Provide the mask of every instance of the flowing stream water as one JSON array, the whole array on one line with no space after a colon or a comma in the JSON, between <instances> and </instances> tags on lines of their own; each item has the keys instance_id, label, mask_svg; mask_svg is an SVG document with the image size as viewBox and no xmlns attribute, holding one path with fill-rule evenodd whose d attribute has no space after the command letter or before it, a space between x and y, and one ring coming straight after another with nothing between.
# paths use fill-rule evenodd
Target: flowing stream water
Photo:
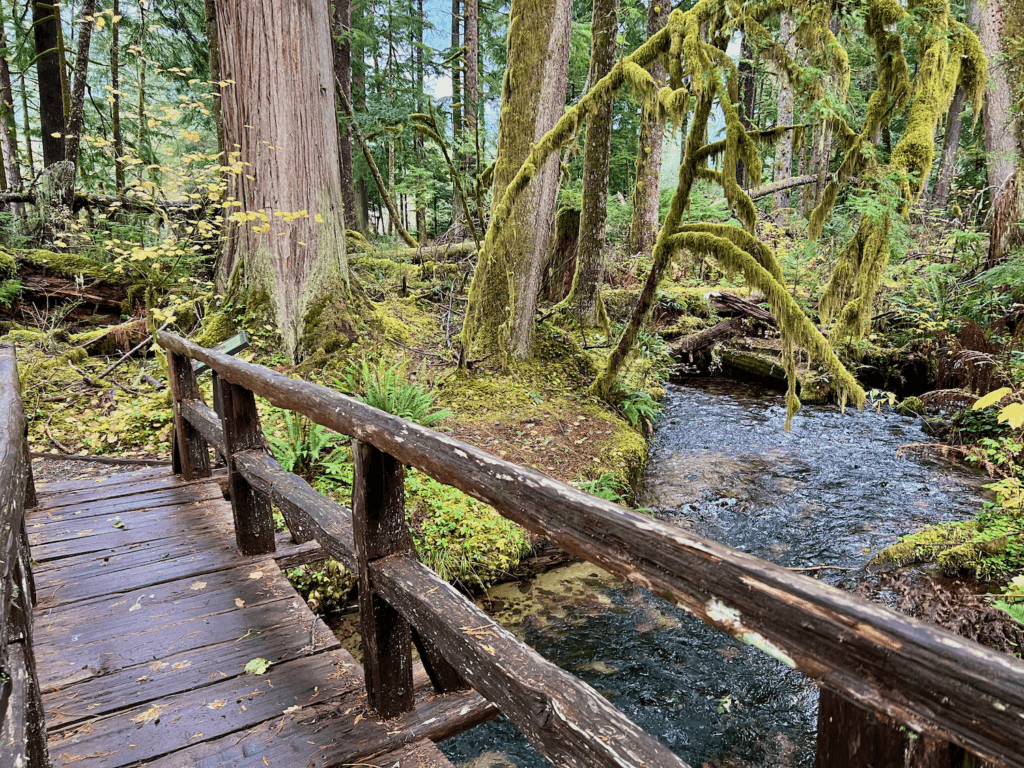
<instances>
[{"instance_id":1,"label":"flowing stream water","mask_svg":"<svg viewBox=\"0 0 1024 768\"><path fill-rule=\"evenodd\" d=\"M827 582L849 589L865 576L863 568L872 553L925 524L969 516L981 505L983 480L943 462L895 456L899 445L926 440L915 420L890 413L840 411L833 407L805 407L786 434L784 404L777 391L708 378L670 387L652 447L643 502L662 518L786 567L838 566L849 570L811 570ZM557 569L526 583L504 585L489 592L484 606L545 657L588 682L642 728L657 737L692 766L811 766L814 754L818 690L801 674L713 629L640 588L622 583L585 562ZM539 767L549 765L503 717L441 744L451 760L475 766Z\"/></svg>"}]
</instances>

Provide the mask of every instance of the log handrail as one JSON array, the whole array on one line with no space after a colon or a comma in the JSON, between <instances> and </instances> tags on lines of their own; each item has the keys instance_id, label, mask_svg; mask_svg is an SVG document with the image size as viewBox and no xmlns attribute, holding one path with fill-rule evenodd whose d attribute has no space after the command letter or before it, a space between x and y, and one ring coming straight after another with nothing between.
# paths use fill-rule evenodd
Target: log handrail
<instances>
[{"instance_id":1,"label":"log handrail","mask_svg":"<svg viewBox=\"0 0 1024 768\"><path fill-rule=\"evenodd\" d=\"M372 447L494 507L498 512L566 550L687 609L703 621L766 652L857 704L895 719L919 734L954 743L998 764L1024 767L1024 662L706 538L592 496L529 468L521 467L458 440L378 410L335 391L208 350L163 331L155 336L169 354L204 361L224 380ZM604 711L587 712L588 728L576 722L565 732L532 729L535 719L558 726L566 701L579 703L580 690L563 698L541 683L521 689L523 668L502 668L503 662L531 652L483 617L480 624L454 626L449 619L464 607L438 583L422 591L435 576L408 557L393 555L368 564L372 588L408 620L419 635L448 655L463 678L502 709L546 756L567 765L680 765L659 756L653 763L638 755L637 745L650 746L630 723L623 724ZM329 552L344 563L360 565L350 543L352 520L350 511L319 496L302 481L287 475L271 458L252 448L232 456L230 462L251 486L274 500ZM620 744L616 739L636 739L632 758L610 750L581 762L578 750L597 744Z\"/></svg>"},{"instance_id":2,"label":"log handrail","mask_svg":"<svg viewBox=\"0 0 1024 768\"><path fill-rule=\"evenodd\" d=\"M35 506L35 494L14 346L0 343L0 766L24 765L43 768L49 765L44 715L33 646L32 608L35 602L35 592L25 520L25 506Z\"/></svg>"}]
</instances>

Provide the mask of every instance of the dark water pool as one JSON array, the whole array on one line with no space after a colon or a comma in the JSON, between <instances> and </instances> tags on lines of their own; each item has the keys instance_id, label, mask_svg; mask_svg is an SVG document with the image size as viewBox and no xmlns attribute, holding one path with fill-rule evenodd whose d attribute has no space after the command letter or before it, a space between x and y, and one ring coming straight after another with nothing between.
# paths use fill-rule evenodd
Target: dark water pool
<instances>
[{"instance_id":1,"label":"dark water pool","mask_svg":"<svg viewBox=\"0 0 1024 768\"><path fill-rule=\"evenodd\" d=\"M714 380L696 380L670 388L651 451L644 502L664 518L753 554L788 567L837 566L848 570L811 570L830 583L849 588L860 579L869 556L901 534L929 523L968 516L980 505L982 480L944 462L896 456L899 445L927 440L914 420L891 413L840 411L832 407L805 407L786 434L783 398L776 391ZM491 594L490 610L542 655L587 681L628 716L694 766L810 766L814 760L817 690L802 675L713 629L639 588L621 583L585 563L547 574L530 584L503 586ZM473 766L548 766L508 722L500 719L440 745L453 762L473 761Z\"/></svg>"}]
</instances>

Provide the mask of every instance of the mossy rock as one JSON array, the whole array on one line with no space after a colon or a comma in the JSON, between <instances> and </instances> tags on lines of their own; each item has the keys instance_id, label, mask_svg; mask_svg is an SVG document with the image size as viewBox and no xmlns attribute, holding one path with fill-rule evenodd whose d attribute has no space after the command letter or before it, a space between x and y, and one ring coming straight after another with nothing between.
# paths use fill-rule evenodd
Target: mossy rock
<instances>
[{"instance_id":1,"label":"mossy rock","mask_svg":"<svg viewBox=\"0 0 1024 768\"><path fill-rule=\"evenodd\" d=\"M8 277L14 275L17 271L17 264L13 255L5 250L0 249L0 277Z\"/></svg>"},{"instance_id":2,"label":"mossy rock","mask_svg":"<svg viewBox=\"0 0 1024 768\"><path fill-rule=\"evenodd\" d=\"M609 318L613 322L624 322L630 315L640 295L640 288L630 289L620 288L602 291L601 295Z\"/></svg>"},{"instance_id":3,"label":"mossy rock","mask_svg":"<svg viewBox=\"0 0 1024 768\"><path fill-rule=\"evenodd\" d=\"M659 331L660 335L667 340L672 340L689 336L706 329L709 325L708 321L704 318L692 316L681 316L673 321L671 324Z\"/></svg>"},{"instance_id":4,"label":"mossy rock","mask_svg":"<svg viewBox=\"0 0 1024 768\"><path fill-rule=\"evenodd\" d=\"M913 396L904 399L897 405L896 410L901 415L910 417L923 415L926 410L922 401L919 397Z\"/></svg>"},{"instance_id":5,"label":"mossy rock","mask_svg":"<svg viewBox=\"0 0 1024 768\"><path fill-rule=\"evenodd\" d=\"M822 404L826 403L830 400L831 392L831 383L828 378L822 375L812 373L798 377L799 385L799 397L804 404Z\"/></svg>"}]
</instances>

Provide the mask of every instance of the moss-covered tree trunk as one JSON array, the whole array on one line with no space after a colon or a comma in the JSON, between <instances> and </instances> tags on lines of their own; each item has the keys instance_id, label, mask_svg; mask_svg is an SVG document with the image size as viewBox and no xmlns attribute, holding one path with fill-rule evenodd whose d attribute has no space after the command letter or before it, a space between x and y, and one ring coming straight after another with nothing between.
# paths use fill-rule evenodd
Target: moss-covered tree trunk
<instances>
[{"instance_id":1,"label":"moss-covered tree trunk","mask_svg":"<svg viewBox=\"0 0 1024 768\"><path fill-rule=\"evenodd\" d=\"M237 147L230 193L241 205L228 210L232 219L217 276L221 291L237 285L255 298L264 294L271 302L287 352L298 358L304 317L314 299L329 288L339 301L349 289L345 244L329 8L327 3L309 3L294 0L266 3L255 0L217 0L217 18L223 79L232 84L224 88L222 106L226 146Z\"/></svg>"},{"instance_id":2,"label":"moss-covered tree trunk","mask_svg":"<svg viewBox=\"0 0 1024 768\"><path fill-rule=\"evenodd\" d=\"M630 252L635 253L649 253L653 247L659 226L660 196L660 177L664 136L664 122L658 118L656 105L645 102L642 108L638 153L636 163L636 180L632 200L633 207L630 230ZM664 27L672 10L670 3L659 0L651 0L648 10L647 33L650 38ZM665 84L666 72L659 58L650 66L649 71L659 87Z\"/></svg>"},{"instance_id":3,"label":"moss-covered tree trunk","mask_svg":"<svg viewBox=\"0 0 1024 768\"><path fill-rule=\"evenodd\" d=\"M474 273L463 334L463 353L466 358L500 352L505 360L524 360L531 352L537 299L556 207L559 176L559 154L552 153L542 167L533 169L531 184L517 197L498 243L481 258ZM571 12L571 0L513 0L509 22L507 67L505 71L498 136L498 151L494 173L494 200L496 206L535 144L552 128L564 112L568 61Z\"/></svg>"},{"instance_id":4,"label":"moss-covered tree trunk","mask_svg":"<svg viewBox=\"0 0 1024 768\"><path fill-rule=\"evenodd\" d=\"M779 87L777 125L793 125L794 109L794 88L785 69L778 67ZM774 182L788 180L792 175L793 149L793 132L787 132L777 140L774 169ZM791 58L796 56L795 24L790 13L783 12L780 16L780 43ZM779 210L790 208L790 190L777 192L774 198L774 209Z\"/></svg>"},{"instance_id":5,"label":"moss-covered tree trunk","mask_svg":"<svg viewBox=\"0 0 1024 768\"><path fill-rule=\"evenodd\" d=\"M606 242L607 199L614 99L607 99L597 106L587 118L579 237L575 273L567 303L578 322L585 328L607 328L608 321L600 293L604 267L604 253ZM596 83L612 69L616 60L618 21L618 0L594 0L592 24L592 40L589 82Z\"/></svg>"},{"instance_id":6,"label":"moss-covered tree trunk","mask_svg":"<svg viewBox=\"0 0 1024 768\"><path fill-rule=\"evenodd\" d=\"M464 61L464 93L463 120L465 128L465 141L470 145L462 156L462 169L471 175L476 173L478 169L480 147L478 132L478 118L480 106L479 37L479 0L463 0L465 54Z\"/></svg>"}]
</instances>

